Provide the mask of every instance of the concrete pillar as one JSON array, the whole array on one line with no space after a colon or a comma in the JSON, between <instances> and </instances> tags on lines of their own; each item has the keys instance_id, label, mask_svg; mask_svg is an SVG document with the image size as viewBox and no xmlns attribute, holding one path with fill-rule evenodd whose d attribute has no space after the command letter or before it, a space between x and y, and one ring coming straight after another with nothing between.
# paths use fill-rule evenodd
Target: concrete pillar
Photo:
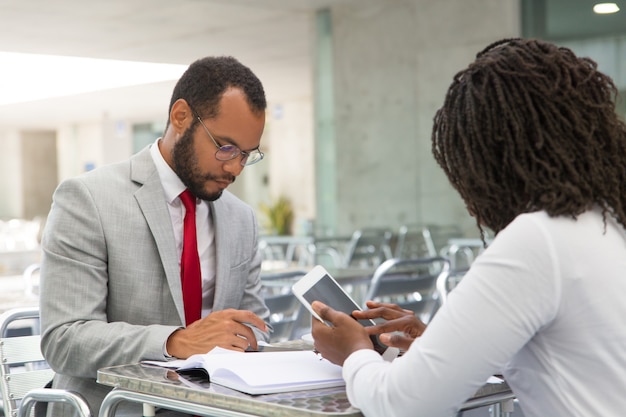
<instances>
[{"instance_id":1,"label":"concrete pillar","mask_svg":"<svg viewBox=\"0 0 626 417\"><path fill-rule=\"evenodd\" d=\"M329 11L333 29L326 32L332 37L332 87L325 87L320 77L316 77L316 128L317 149L320 153L320 142L333 141L336 160L333 169L321 172L317 164L318 219L323 212L335 219L320 218L334 225L337 233L346 234L357 228L372 226L387 226L397 229L401 224L416 223L458 224L475 233L475 225L461 201L435 162L430 150L430 138L434 113L443 102L444 95L455 73L468 65L478 51L488 44L502 38L520 36L520 13L518 0L443 0L435 2L428 0L363 0L356 3L334 6ZM319 129L329 117L324 114L319 101L324 87L327 94L332 94L333 102L327 106L334 110L332 134ZM318 53L326 47L318 32ZM335 199L328 199L324 193L334 189Z\"/></svg>"},{"instance_id":2,"label":"concrete pillar","mask_svg":"<svg viewBox=\"0 0 626 417\"><path fill-rule=\"evenodd\" d=\"M21 141L22 169L22 181L21 196L23 203L23 209L20 217L27 219L32 219L36 217L45 218L51 206L53 193L57 185L57 163L56 140L56 131L23 131Z\"/></svg>"}]
</instances>

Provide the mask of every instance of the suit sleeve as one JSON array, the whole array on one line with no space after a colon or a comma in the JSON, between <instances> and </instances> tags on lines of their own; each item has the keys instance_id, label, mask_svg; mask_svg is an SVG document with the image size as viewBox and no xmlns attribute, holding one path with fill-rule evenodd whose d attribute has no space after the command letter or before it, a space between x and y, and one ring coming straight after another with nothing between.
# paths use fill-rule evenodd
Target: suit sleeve
<instances>
[{"instance_id":1,"label":"suit sleeve","mask_svg":"<svg viewBox=\"0 0 626 417\"><path fill-rule=\"evenodd\" d=\"M42 326L42 350L46 359L55 372L76 377L95 378L97 370L102 367L151 359L164 360L163 345L168 336L178 328L174 319L171 325L149 324L150 308L146 297L152 296L151 292L128 294L128 308L138 308L125 313L137 319L124 321L112 319L108 298L111 291L109 277L110 262L115 262L109 249L100 210L87 186L79 179L72 179L61 184L55 192L52 206L42 240L43 253L40 303ZM128 271L128 275L121 278L136 286L137 277L144 271ZM151 323L160 322L153 317Z\"/></svg>"}]
</instances>

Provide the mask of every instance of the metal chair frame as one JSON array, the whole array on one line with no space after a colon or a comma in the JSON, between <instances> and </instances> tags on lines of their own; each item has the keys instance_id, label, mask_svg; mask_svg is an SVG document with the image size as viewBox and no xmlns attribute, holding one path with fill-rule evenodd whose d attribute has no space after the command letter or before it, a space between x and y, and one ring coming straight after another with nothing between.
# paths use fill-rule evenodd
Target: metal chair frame
<instances>
[{"instance_id":1,"label":"metal chair frame","mask_svg":"<svg viewBox=\"0 0 626 417\"><path fill-rule=\"evenodd\" d=\"M45 385L52 380L54 373L48 366L41 352L40 345L40 336L34 326L33 335L7 337L7 331L19 321L39 320L39 309L35 307L11 309L0 316L0 385L2 396L4 415L8 417L26 417L30 414L36 402L60 402L72 405L77 411L79 417L92 417L87 404L83 397L76 393L57 389L43 389Z\"/></svg>"},{"instance_id":2,"label":"metal chair frame","mask_svg":"<svg viewBox=\"0 0 626 417\"><path fill-rule=\"evenodd\" d=\"M402 307L413 311L426 323L432 318L441 304L440 297L437 287L437 282L446 279L450 269L450 261L443 257L430 257L428 258L398 259L390 259L381 264L376 270L372 278L365 300L375 300L394 303Z\"/></svg>"},{"instance_id":3,"label":"metal chair frame","mask_svg":"<svg viewBox=\"0 0 626 417\"><path fill-rule=\"evenodd\" d=\"M372 267L377 267L386 260L392 258L393 256L390 246L390 241L393 234L390 229L380 228L365 228L354 231L350 242L348 248L345 260L345 267L357 266Z\"/></svg>"},{"instance_id":4,"label":"metal chair frame","mask_svg":"<svg viewBox=\"0 0 626 417\"><path fill-rule=\"evenodd\" d=\"M270 342L280 342L292 339L299 335L302 322L303 306L293 293L291 288L294 282L306 274L306 271L293 271L262 273L261 280L263 285L262 292L264 300L270 311L270 323L273 329L271 336Z\"/></svg>"},{"instance_id":5,"label":"metal chair frame","mask_svg":"<svg viewBox=\"0 0 626 417\"><path fill-rule=\"evenodd\" d=\"M408 259L415 258L438 256L427 228L420 225L402 225L399 230L396 247L394 253L394 258Z\"/></svg>"},{"instance_id":6,"label":"metal chair frame","mask_svg":"<svg viewBox=\"0 0 626 417\"><path fill-rule=\"evenodd\" d=\"M448 273L444 276L437 280L436 284L440 299L441 304L445 304L450 293L459 283L467 272L469 271L469 266L457 269L452 267Z\"/></svg>"}]
</instances>

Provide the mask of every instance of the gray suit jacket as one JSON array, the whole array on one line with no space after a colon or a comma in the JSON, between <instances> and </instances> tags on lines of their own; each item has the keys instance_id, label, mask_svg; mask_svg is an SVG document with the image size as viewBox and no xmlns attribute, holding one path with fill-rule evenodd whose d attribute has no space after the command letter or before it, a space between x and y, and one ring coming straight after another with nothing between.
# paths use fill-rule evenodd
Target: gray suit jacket
<instances>
[{"instance_id":1,"label":"gray suit jacket","mask_svg":"<svg viewBox=\"0 0 626 417\"><path fill-rule=\"evenodd\" d=\"M42 262L40 303L42 326L42 352L56 373L54 386L79 392L87 398L96 416L103 398L110 389L95 383L97 369L103 367L136 362L146 359L164 360L164 344L170 334L185 323L178 258L172 226L160 179L147 147L127 161L104 167L63 182L56 190L42 241L44 253ZM266 321L270 314L260 295L260 272L261 258L257 246L257 226L253 209L226 191L211 206L215 234L216 256L216 286L214 310L230 308L250 310ZM268 340L268 334L254 330L259 340ZM63 415L60 409L54 415Z\"/></svg>"}]
</instances>

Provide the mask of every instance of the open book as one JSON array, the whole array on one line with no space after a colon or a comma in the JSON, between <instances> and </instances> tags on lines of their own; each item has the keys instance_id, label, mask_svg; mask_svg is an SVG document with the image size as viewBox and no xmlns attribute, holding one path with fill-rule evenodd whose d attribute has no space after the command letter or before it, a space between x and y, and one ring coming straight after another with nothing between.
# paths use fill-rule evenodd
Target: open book
<instances>
[{"instance_id":1,"label":"open book","mask_svg":"<svg viewBox=\"0 0 626 417\"><path fill-rule=\"evenodd\" d=\"M342 375L342 368L320 357L312 351L241 352L229 350L217 347L206 354L193 355L185 360L163 361L143 361L145 363L174 369L181 373L192 370L205 370L210 382L250 394L267 394L303 390L335 387L345 385Z\"/></svg>"}]
</instances>

